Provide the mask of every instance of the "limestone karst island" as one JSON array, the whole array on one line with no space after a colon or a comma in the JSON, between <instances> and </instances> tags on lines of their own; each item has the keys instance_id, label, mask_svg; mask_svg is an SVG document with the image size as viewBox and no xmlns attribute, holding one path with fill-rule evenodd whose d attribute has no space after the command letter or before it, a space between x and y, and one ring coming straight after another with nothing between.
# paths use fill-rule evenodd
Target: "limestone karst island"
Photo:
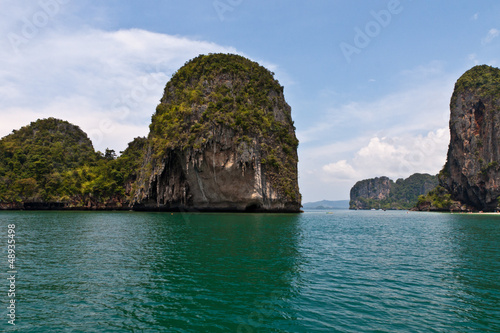
<instances>
[{"instance_id":1,"label":"limestone karst island","mask_svg":"<svg viewBox=\"0 0 500 333\"><path fill-rule=\"evenodd\" d=\"M291 109L284 99L283 88L273 77L273 73L258 64L238 55L212 54L199 56L181 67L167 84L162 99L153 116L148 137L135 139L119 157L109 148L105 153L96 152L87 136L79 127L62 120L52 118L37 120L0 140L0 209L122 209L176 211L240 211L263 212L300 212L301 196L298 185L297 156L298 143L291 115Z\"/></svg>"}]
</instances>

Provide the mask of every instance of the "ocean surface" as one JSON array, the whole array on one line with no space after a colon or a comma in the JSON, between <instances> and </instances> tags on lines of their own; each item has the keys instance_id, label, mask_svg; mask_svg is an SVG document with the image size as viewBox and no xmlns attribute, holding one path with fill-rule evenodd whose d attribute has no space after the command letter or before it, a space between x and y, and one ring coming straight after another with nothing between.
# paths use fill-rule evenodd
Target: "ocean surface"
<instances>
[{"instance_id":1,"label":"ocean surface","mask_svg":"<svg viewBox=\"0 0 500 333\"><path fill-rule=\"evenodd\" d=\"M397 211L359 211L335 210L330 214L320 211L297 214L221 214L110 212L0 212L0 276L2 281L0 289L0 331L37 332L500 332L500 216L486 215L424 213ZM8 267L8 229L15 229L15 266ZM15 326L8 322L11 300L15 301ZM15 295L8 296L12 280L15 285Z\"/></svg>"}]
</instances>

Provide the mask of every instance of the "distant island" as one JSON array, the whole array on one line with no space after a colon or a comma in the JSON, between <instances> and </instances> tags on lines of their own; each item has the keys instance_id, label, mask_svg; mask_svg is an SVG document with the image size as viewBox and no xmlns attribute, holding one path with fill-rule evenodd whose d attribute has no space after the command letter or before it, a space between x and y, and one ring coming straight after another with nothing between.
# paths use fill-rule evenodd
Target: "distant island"
<instances>
[{"instance_id":1,"label":"distant island","mask_svg":"<svg viewBox=\"0 0 500 333\"><path fill-rule=\"evenodd\" d=\"M0 139L0 209L123 209L167 211L236 211L259 212L299 212L301 207L301 195L298 188L297 157L298 142L291 116L291 109L284 99L283 88L274 78L273 73L256 63L238 55L224 54L199 55L180 68L166 85L163 97L153 116L148 138L135 138L118 157L115 151L108 149L103 153L95 151L87 135L77 126L56 118L40 119Z\"/></svg>"},{"instance_id":2,"label":"distant island","mask_svg":"<svg viewBox=\"0 0 500 333\"><path fill-rule=\"evenodd\" d=\"M323 200L321 201L305 203L304 202L303 207L304 209L317 210L323 210L342 209L348 209L349 207L349 200L339 200L333 201L327 200Z\"/></svg>"},{"instance_id":3,"label":"distant island","mask_svg":"<svg viewBox=\"0 0 500 333\"><path fill-rule=\"evenodd\" d=\"M406 179L399 179L395 182L387 177L380 177L358 181L352 188L350 192L350 198L349 209L386 209L397 210L410 209L414 207L420 195L424 195L434 188L438 185L438 177L427 174L417 174L412 175Z\"/></svg>"}]
</instances>

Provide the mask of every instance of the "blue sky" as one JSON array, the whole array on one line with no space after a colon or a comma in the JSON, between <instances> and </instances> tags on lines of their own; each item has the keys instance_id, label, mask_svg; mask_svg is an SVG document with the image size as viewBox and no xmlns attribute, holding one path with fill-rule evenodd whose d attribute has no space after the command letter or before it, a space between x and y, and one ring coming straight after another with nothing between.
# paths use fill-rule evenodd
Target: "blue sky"
<instances>
[{"instance_id":1,"label":"blue sky","mask_svg":"<svg viewBox=\"0 0 500 333\"><path fill-rule=\"evenodd\" d=\"M78 125L89 134L96 148L102 151L107 147L120 151L135 137L147 135L149 122L162 93L163 87L174 72L187 61L200 53L227 52L242 54L271 69L285 89L286 100L291 106L299 140L299 180L304 202L326 199L333 200L348 199L350 189L357 180L385 175L395 179L417 172L437 173L444 164L449 137L448 124L450 99L455 81L468 69L477 64L486 64L498 67L500 62L500 1L418 1L404 0L366 1L276 1L244 0L126 1L54 0L28 1L0 0L0 137L37 119L54 116Z\"/></svg>"}]
</instances>

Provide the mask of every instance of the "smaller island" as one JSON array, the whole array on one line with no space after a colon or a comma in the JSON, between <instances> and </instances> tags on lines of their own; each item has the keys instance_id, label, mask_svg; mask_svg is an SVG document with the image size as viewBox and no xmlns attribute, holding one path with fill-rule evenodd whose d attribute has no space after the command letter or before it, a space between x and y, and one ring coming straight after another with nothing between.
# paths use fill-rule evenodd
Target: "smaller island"
<instances>
[{"instance_id":1,"label":"smaller island","mask_svg":"<svg viewBox=\"0 0 500 333\"><path fill-rule=\"evenodd\" d=\"M410 209L414 207L420 195L426 194L438 185L438 180L437 176L416 173L405 179L399 179L395 182L387 177L379 177L358 181L352 188L350 192L350 199L349 208L365 210L373 209L394 210L403 210Z\"/></svg>"},{"instance_id":2,"label":"smaller island","mask_svg":"<svg viewBox=\"0 0 500 333\"><path fill-rule=\"evenodd\" d=\"M130 192L130 187L136 178L145 144L145 138L137 138L129 144L127 149L117 159L115 151L107 149L105 153L96 152L88 136L77 126L59 119L49 118L38 120L18 130L0 140L0 209L127 209L127 196Z\"/></svg>"}]
</instances>

